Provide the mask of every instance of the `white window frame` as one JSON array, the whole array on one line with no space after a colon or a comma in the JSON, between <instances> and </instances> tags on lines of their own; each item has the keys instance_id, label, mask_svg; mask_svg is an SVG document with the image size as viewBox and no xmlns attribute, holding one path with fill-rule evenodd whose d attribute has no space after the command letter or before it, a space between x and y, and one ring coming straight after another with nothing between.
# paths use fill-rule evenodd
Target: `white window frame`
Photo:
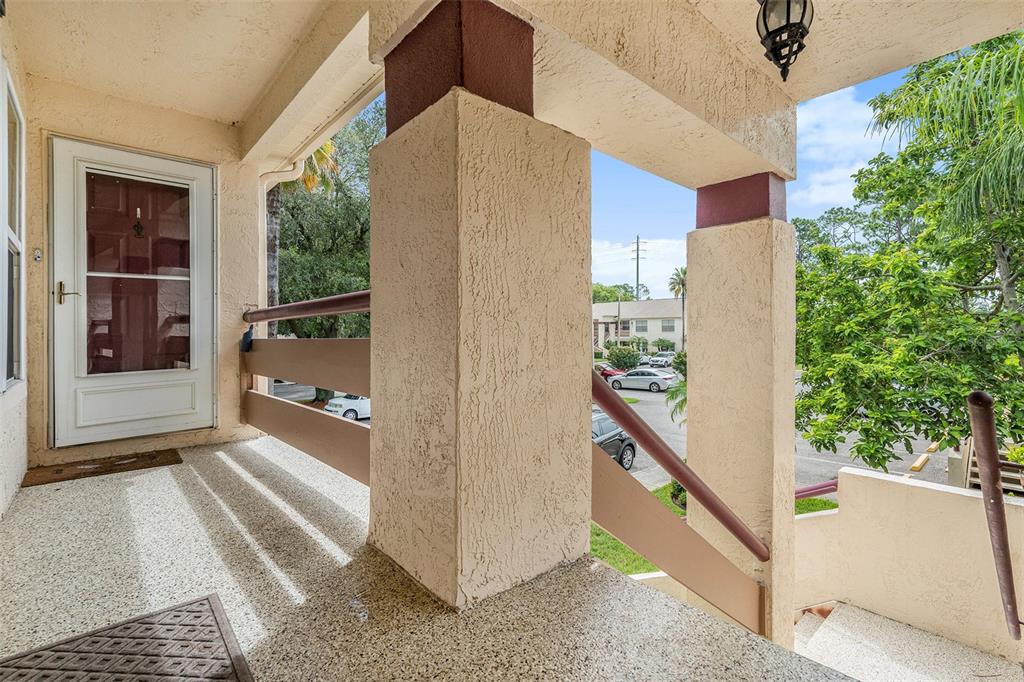
<instances>
[{"instance_id":1,"label":"white window frame","mask_svg":"<svg viewBox=\"0 0 1024 682\"><path fill-rule=\"evenodd\" d=\"M675 325L675 319L661 319L661 333L675 333L676 330ZM666 329L666 324L672 325L670 329Z\"/></svg>"},{"instance_id":2,"label":"white window frame","mask_svg":"<svg viewBox=\"0 0 1024 682\"><path fill-rule=\"evenodd\" d=\"M4 367L0 378L0 393L4 393L25 378L26 315L25 310L25 255L24 251L25 217L26 144L27 140L25 117L6 62L4 60L2 71L2 90L4 97L0 105L0 158L0 230L4 235L4 250L0 252L0 281L3 287L0 295L0 363ZM10 278L8 251L16 253L17 281L17 314L15 336L18 347L14 359L14 378L7 378L8 296L7 286ZM11 180L8 176L9 156L12 152L17 155L15 166L18 175L17 190L17 231L12 229L9 211L9 193L11 189ZM8 103L17 117L19 125L18 149L13 151L8 148Z\"/></svg>"},{"instance_id":3,"label":"white window frame","mask_svg":"<svg viewBox=\"0 0 1024 682\"><path fill-rule=\"evenodd\" d=\"M634 330L638 333L648 333L648 319L638 319L634 321ZM640 328L641 323L643 328Z\"/></svg>"}]
</instances>

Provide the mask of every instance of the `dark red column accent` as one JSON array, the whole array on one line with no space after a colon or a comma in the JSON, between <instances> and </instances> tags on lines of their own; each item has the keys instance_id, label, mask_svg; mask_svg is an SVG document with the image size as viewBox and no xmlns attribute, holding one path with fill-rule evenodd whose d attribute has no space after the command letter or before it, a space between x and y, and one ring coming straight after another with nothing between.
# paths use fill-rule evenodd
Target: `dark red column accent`
<instances>
[{"instance_id":1,"label":"dark red column accent","mask_svg":"<svg viewBox=\"0 0 1024 682\"><path fill-rule=\"evenodd\" d=\"M442 97L454 86L461 86L473 93L507 107L533 116L533 28L527 23L485 0L442 0L385 58L386 122L389 135Z\"/></svg>"},{"instance_id":2,"label":"dark red column accent","mask_svg":"<svg viewBox=\"0 0 1024 682\"><path fill-rule=\"evenodd\" d=\"M734 223L759 218L770 217L782 220L787 220L785 180L771 172L766 172L698 188L696 210L696 228L702 228Z\"/></svg>"}]
</instances>

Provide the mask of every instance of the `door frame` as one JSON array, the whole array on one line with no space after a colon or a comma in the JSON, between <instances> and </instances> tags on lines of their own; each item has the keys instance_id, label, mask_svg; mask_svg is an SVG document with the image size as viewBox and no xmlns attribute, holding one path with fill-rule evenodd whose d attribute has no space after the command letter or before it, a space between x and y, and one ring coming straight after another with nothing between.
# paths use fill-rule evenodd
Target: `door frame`
<instances>
[{"instance_id":1,"label":"door frame","mask_svg":"<svg viewBox=\"0 0 1024 682\"><path fill-rule=\"evenodd\" d=\"M96 141L85 138L46 131L47 173L47 236L48 258L46 279L48 288L46 321L48 378L46 387L48 412L47 423L47 443L50 448L76 447L125 439L166 437L182 433L213 430L219 427L219 349L220 311L219 268L219 179L217 166L208 162ZM187 426L181 429L154 433L116 435L110 438L56 445L57 420L56 393L57 372L55 335L56 313L57 264L55 256L56 236L57 168L55 145L58 140L87 145L98 149L101 154L105 150L195 166L209 170L211 174L210 201L210 260L209 285L211 329L208 340L210 351L210 392L212 403L212 420L209 425ZM105 170L102 166L118 166L108 161L96 160L95 165L104 172L130 176L122 165L119 170ZM152 177L160 181L161 173L139 168L142 177ZM190 310L198 298L194 282L190 287ZM194 349L197 336L192 332L190 323L190 349ZM78 177L72 179L75 196L80 191ZM84 254L77 254L77 243L83 236L76 233L76 259L84 259ZM153 372L180 372L184 370L153 370ZM77 353L72 365L78 365ZM75 203L74 209L77 214L78 207Z\"/></svg>"}]
</instances>

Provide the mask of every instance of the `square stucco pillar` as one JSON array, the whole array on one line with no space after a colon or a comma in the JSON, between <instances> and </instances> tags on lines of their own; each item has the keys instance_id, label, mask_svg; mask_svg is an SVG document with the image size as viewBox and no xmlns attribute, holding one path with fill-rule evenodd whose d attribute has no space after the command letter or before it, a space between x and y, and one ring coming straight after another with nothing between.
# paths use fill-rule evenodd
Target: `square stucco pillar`
<instances>
[{"instance_id":1,"label":"square stucco pillar","mask_svg":"<svg viewBox=\"0 0 1024 682\"><path fill-rule=\"evenodd\" d=\"M767 600L766 623L769 638L791 649L793 632L794 426L795 322L795 266L793 226L778 219L763 218L690 232L687 245L688 383L687 462L770 547L771 561L762 564L740 545L705 509L694 503L688 505L688 522L746 573L765 584Z\"/></svg>"},{"instance_id":2,"label":"square stucco pillar","mask_svg":"<svg viewBox=\"0 0 1024 682\"><path fill-rule=\"evenodd\" d=\"M590 340L590 144L563 131L455 87L377 146L371 154L371 283L374 298L371 319L372 394L370 543L386 553L430 592L460 609L579 557L588 550L590 507L589 358Z\"/></svg>"}]
</instances>

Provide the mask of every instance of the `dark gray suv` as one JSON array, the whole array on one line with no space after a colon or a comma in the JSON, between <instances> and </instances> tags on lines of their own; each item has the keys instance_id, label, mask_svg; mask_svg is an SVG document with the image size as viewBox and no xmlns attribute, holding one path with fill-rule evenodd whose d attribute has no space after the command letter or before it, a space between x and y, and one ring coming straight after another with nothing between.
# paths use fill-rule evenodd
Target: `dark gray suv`
<instances>
[{"instance_id":1,"label":"dark gray suv","mask_svg":"<svg viewBox=\"0 0 1024 682\"><path fill-rule=\"evenodd\" d=\"M592 414L592 440L597 444L625 469L629 470L632 466L635 458L636 446L634 440L612 421L605 413L594 410Z\"/></svg>"}]
</instances>

